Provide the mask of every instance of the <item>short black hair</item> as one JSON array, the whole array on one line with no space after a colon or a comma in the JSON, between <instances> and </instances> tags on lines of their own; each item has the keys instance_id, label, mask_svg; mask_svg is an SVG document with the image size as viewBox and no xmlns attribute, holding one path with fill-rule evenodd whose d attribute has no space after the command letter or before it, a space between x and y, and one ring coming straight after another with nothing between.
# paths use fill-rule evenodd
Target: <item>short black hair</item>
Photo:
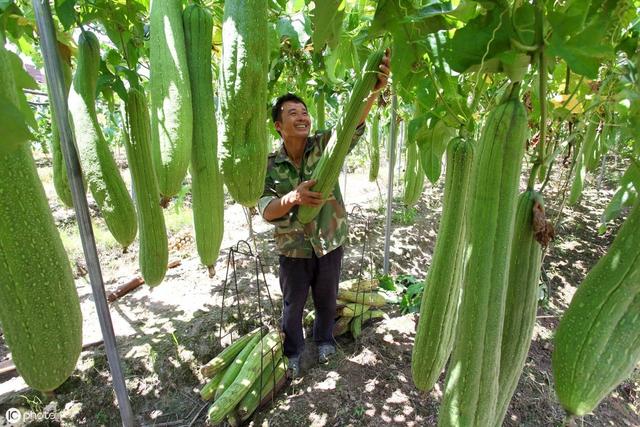
<instances>
[{"instance_id":1,"label":"short black hair","mask_svg":"<svg viewBox=\"0 0 640 427\"><path fill-rule=\"evenodd\" d=\"M308 108L304 101L300 97L296 95L291 93L287 93L279 97L276 101L272 108L272 119L274 123L282 120L281 113L282 107L285 102L291 101L302 104L308 109Z\"/></svg>"}]
</instances>

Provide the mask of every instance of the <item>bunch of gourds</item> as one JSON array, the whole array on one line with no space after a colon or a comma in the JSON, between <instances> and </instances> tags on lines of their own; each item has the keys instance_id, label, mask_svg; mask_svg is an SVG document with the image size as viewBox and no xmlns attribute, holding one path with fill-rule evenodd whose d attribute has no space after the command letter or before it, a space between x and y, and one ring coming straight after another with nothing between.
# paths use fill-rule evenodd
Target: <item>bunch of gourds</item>
<instances>
[{"instance_id":1,"label":"bunch of gourds","mask_svg":"<svg viewBox=\"0 0 640 427\"><path fill-rule=\"evenodd\" d=\"M350 331L354 338L359 337L362 332L362 327L365 322L375 319L385 318L387 316L380 308L387 304L387 299L383 294L378 292L379 286L379 280L374 278L369 280L361 279L351 279L339 283L336 304L336 314L333 332L334 337L341 336ZM315 311L311 311L305 317L304 324L311 326L315 318Z\"/></svg>"},{"instance_id":2,"label":"bunch of gourds","mask_svg":"<svg viewBox=\"0 0 640 427\"><path fill-rule=\"evenodd\" d=\"M446 385L439 417L439 426L477 426L500 425L523 366L534 322L541 248L534 238L532 219L534 202L542 203L540 196L530 190L517 196L522 159L524 154L527 123L525 109L518 96L518 86L514 83L507 91L502 101L489 112L478 144L457 137L448 143L443 212L431 267L427 275L412 360L412 375L417 388L427 390L432 388L448 360Z\"/></svg>"},{"instance_id":3,"label":"bunch of gourds","mask_svg":"<svg viewBox=\"0 0 640 427\"><path fill-rule=\"evenodd\" d=\"M283 355L282 338L280 333L275 330L268 331L264 328L258 328L236 340L210 361L201 367L201 374L208 380L200 392L202 399L208 401L213 401L208 411L208 422L215 425L226 419L230 425L235 426L247 420L261 404L270 401L286 382L287 358Z\"/></svg>"}]
</instances>

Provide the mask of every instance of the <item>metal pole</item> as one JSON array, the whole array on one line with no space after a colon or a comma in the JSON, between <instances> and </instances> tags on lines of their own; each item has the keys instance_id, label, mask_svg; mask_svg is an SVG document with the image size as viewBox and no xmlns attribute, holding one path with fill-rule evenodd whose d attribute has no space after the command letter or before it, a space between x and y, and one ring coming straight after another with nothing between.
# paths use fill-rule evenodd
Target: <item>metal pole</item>
<instances>
[{"instance_id":1,"label":"metal pole","mask_svg":"<svg viewBox=\"0 0 640 427\"><path fill-rule=\"evenodd\" d=\"M346 203L346 199L347 179L347 168L346 161L345 164L343 166L343 179L342 194L343 202Z\"/></svg>"},{"instance_id":2,"label":"metal pole","mask_svg":"<svg viewBox=\"0 0 640 427\"><path fill-rule=\"evenodd\" d=\"M387 200L385 236L384 250L383 271L385 275L389 273L389 255L391 232L392 206L393 196L393 186L394 170L396 154L395 152L396 148L397 126L396 122L397 110L397 97L394 90L392 97L391 108L391 120L389 136L389 154L388 177Z\"/></svg>"},{"instance_id":3,"label":"metal pole","mask_svg":"<svg viewBox=\"0 0 640 427\"><path fill-rule=\"evenodd\" d=\"M397 128L396 137L397 142L396 145L397 155L396 176L402 176L403 154L403 150L405 142L404 140L405 130L405 124L404 119Z\"/></svg>"},{"instance_id":4,"label":"metal pole","mask_svg":"<svg viewBox=\"0 0 640 427\"><path fill-rule=\"evenodd\" d=\"M71 129L69 125L67 100L64 94L64 87L62 70L57 48L57 41L48 0L32 0L40 41L41 50L44 60L46 76L52 98L50 102L54 104L57 112L56 117L58 127L60 131L62 152L65 162L86 263L106 351L123 426L130 427L135 425L134 418L129 399L117 349L115 336L104 290L104 286L87 203L81 174L80 165Z\"/></svg>"}]
</instances>

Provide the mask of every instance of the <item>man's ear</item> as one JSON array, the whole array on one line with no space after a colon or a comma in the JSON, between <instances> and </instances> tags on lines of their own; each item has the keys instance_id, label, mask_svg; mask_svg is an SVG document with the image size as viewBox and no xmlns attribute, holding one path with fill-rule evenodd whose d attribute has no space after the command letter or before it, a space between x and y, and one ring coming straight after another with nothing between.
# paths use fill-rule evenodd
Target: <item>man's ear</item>
<instances>
[{"instance_id":1,"label":"man's ear","mask_svg":"<svg viewBox=\"0 0 640 427\"><path fill-rule=\"evenodd\" d=\"M275 129L279 134L281 130L281 123L280 121L276 121L274 124Z\"/></svg>"}]
</instances>

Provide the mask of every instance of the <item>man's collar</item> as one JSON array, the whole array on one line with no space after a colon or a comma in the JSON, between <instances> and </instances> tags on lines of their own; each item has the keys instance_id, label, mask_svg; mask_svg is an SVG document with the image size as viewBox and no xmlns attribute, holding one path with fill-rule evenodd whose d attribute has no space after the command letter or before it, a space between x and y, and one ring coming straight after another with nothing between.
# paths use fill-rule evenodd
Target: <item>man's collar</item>
<instances>
[{"instance_id":1,"label":"man's collar","mask_svg":"<svg viewBox=\"0 0 640 427\"><path fill-rule=\"evenodd\" d=\"M276 154L274 162L276 163L289 162L293 164L286 151L284 141L282 141L279 149ZM308 153L311 149L313 145L311 136L306 138L306 143L304 153Z\"/></svg>"},{"instance_id":2,"label":"man's collar","mask_svg":"<svg viewBox=\"0 0 640 427\"><path fill-rule=\"evenodd\" d=\"M279 150L277 151L274 162L276 163L280 163L288 161L290 161L288 157L287 153L285 149L284 142L282 142Z\"/></svg>"}]
</instances>

